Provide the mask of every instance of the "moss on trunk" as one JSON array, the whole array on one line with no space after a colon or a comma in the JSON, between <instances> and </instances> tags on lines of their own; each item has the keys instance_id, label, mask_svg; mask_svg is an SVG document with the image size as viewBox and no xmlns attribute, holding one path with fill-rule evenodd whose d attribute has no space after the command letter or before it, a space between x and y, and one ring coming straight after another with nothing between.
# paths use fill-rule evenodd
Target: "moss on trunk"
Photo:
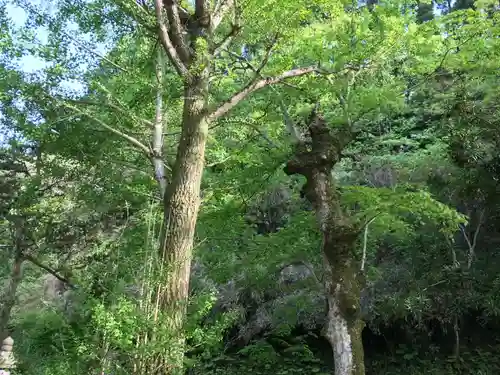
<instances>
[{"instance_id":1,"label":"moss on trunk","mask_svg":"<svg viewBox=\"0 0 500 375\"><path fill-rule=\"evenodd\" d=\"M326 337L332 346L335 364L335 375L365 375L364 356L361 334L365 323L361 320L360 297L362 282L354 255L356 241L360 233L360 226L341 209L340 197L331 174L333 166L339 161L342 150L351 140L350 131L338 127L336 131L330 130L321 115L313 113L310 118L309 129L310 141L300 143L297 147L292 159L286 164L285 171L288 175L300 174L306 177L306 182L302 190L305 196L312 204L315 210L318 224L323 236L322 250L325 261L325 286L329 308L325 332Z\"/></svg>"}]
</instances>

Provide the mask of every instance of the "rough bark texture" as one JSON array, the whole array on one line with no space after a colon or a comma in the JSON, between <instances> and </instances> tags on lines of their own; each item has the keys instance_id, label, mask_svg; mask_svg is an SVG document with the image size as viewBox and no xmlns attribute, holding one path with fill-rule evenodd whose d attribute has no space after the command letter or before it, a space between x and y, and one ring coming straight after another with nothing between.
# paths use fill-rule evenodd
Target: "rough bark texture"
<instances>
[{"instance_id":1,"label":"rough bark texture","mask_svg":"<svg viewBox=\"0 0 500 375\"><path fill-rule=\"evenodd\" d=\"M16 251L16 256L15 256L9 281L1 297L0 316L0 341L2 341L9 336L8 327L11 315L11 312L16 302L17 291L18 287L22 280L22 268L24 259L20 251Z\"/></svg>"},{"instance_id":2,"label":"rough bark texture","mask_svg":"<svg viewBox=\"0 0 500 375\"><path fill-rule=\"evenodd\" d=\"M210 69L210 56L206 53L213 34L211 26L208 2L201 0L195 1L195 13L191 14L182 9L176 1L155 0L155 8L158 26L159 38L169 59L184 82L184 100L181 136L171 178L164 195L164 222L159 250L163 268L157 298L158 306L162 313L161 317L168 331L169 339L162 356L150 373L161 374L182 374L185 345L184 324L189 293L190 271L195 228L200 204L200 190L208 128L207 116L208 80ZM157 148L163 146L158 143Z\"/></svg>"},{"instance_id":3,"label":"rough bark texture","mask_svg":"<svg viewBox=\"0 0 500 375\"><path fill-rule=\"evenodd\" d=\"M160 254L165 265L163 286L160 295L160 306L166 317L169 330L176 344L170 346L167 357L168 367L164 367L163 373L175 373L182 368L182 364L184 352L184 320L189 292L190 270L192 259L192 249L198 212L200 204L200 187L204 164L204 158L208 129L208 124L205 117L207 87L205 78L185 87L185 96L182 133L172 176L172 180L166 191L164 202L165 221Z\"/></svg>"},{"instance_id":4,"label":"rough bark texture","mask_svg":"<svg viewBox=\"0 0 500 375\"><path fill-rule=\"evenodd\" d=\"M335 375L365 375L364 358L361 334L364 324L361 318L360 304L361 278L354 257L355 244L361 228L341 209L340 198L331 173L333 167L340 159L342 150L351 140L350 132L341 128L334 130L329 129L323 118L314 111L309 120L309 128L310 140L299 143L293 156L285 168L287 175L300 174L307 178L302 191L304 195L312 204L315 210L318 224L323 236L322 250L325 261L325 288L327 292L328 314L324 334L332 346L335 364Z\"/></svg>"}]
</instances>

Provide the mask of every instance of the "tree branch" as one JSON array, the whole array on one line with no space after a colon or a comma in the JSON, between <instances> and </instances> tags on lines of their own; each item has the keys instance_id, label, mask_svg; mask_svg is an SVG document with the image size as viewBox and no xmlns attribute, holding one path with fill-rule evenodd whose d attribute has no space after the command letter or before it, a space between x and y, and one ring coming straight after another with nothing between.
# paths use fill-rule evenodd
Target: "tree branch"
<instances>
[{"instance_id":1,"label":"tree branch","mask_svg":"<svg viewBox=\"0 0 500 375\"><path fill-rule=\"evenodd\" d=\"M181 18L179 14L179 8L176 0L163 0L163 5L166 11L168 21L169 25L169 34L173 45L177 52L179 57L183 63L187 65L189 61L190 57L190 53L188 47L185 42L185 32L183 23L181 22Z\"/></svg>"},{"instance_id":2,"label":"tree branch","mask_svg":"<svg viewBox=\"0 0 500 375\"><path fill-rule=\"evenodd\" d=\"M151 154L151 150L145 145L141 142L135 138L124 133L108 125L99 119L85 112L84 112L73 106L68 104L62 104L66 107L73 110L79 114L87 117L99 124L100 126L121 137L128 141L129 143L143 151L149 158Z\"/></svg>"},{"instance_id":3,"label":"tree branch","mask_svg":"<svg viewBox=\"0 0 500 375\"><path fill-rule=\"evenodd\" d=\"M148 120L140 118L136 116L132 113L114 104L107 102L102 103L90 101L91 100L77 100L67 99L66 101L70 102L70 103L87 105L96 106L103 106L108 107L129 117L137 121L141 122L150 127L152 128L156 125L154 123Z\"/></svg>"},{"instance_id":4,"label":"tree branch","mask_svg":"<svg viewBox=\"0 0 500 375\"><path fill-rule=\"evenodd\" d=\"M241 26L240 13L235 0L232 9L233 7L233 17L230 31L220 42L215 44L213 48L213 56L219 55L222 50L228 49L234 39L240 32L242 28ZM217 7L215 12L217 14ZM213 23L212 26L213 28Z\"/></svg>"},{"instance_id":5,"label":"tree branch","mask_svg":"<svg viewBox=\"0 0 500 375\"><path fill-rule=\"evenodd\" d=\"M195 0L195 15L196 19L200 22L201 20L202 25L207 26L206 21L209 21L210 13L210 1L206 0Z\"/></svg>"},{"instance_id":6,"label":"tree branch","mask_svg":"<svg viewBox=\"0 0 500 375\"><path fill-rule=\"evenodd\" d=\"M160 195L163 200L167 185L167 179L165 173L165 164L163 160L164 139L163 138L164 129L163 106L163 63L162 52L159 48L158 52L156 64L157 89L156 98L155 122L152 134L152 152L151 159L154 169L156 179L160 187Z\"/></svg>"},{"instance_id":7,"label":"tree branch","mask_svg":"<svg viewBox=\"0 0 500 375\"><path fill-rule=\"evenodd\" d=\"M213 55L216 56L222 52L224 50L228 49L232 42L234 38L238 35L242 28L241 27L238 21L234 21L232 25L231 26L231 31L218 43L213 47Z\"/></svg>"},{"instance_id":8,"label":"tree branch","mask_svg":"<svg viewBox=\"0 0 500 375\"><path fill-rule=\"evenodd\" d=\"M30 255L24 255L23 258L38 267L44 270L64 283L75 290L76 286L73 284L67 279L57 273L56 271L49 267L43 264L36 259Z\"/></svg>"},{"instance_id":9,"label":"tree branch","mask_svg":"<svg viewBox=\"0 0 500 375\"><path fill-rule=\"evenodd\" d=\"M265 78L261 76L262 69L267 65L272 51L276 44L278 40L279 35L275 34L269 43L265 51L264 57L258 67L255 67L247 58L236 53L228 50L226 51L229 55L234 57L249 67L255 74L256 78Z\"/></svg>"},{"instance_id":10,"label":"tree branch","mask_svg":"<svg viewBox=\"0 0 500 375\"><path fill-rule=\"evenodd\" d=\"M470 269L472 266L473 259L475 255L475 250L477 242L477 238L484 220L485 209L483 208L480 213L479 219L475 230L473 235L472 242L471 240L466 232L465 227L464 225L460 225L460 229L463 235L463 236L467 243L469 249L468 256L467 269Z\"/></svg>"},{"instance_id":11,"label":"tree branch","mask_svg":"<svg viewBox=\"0 0 500 375\"><path fill-rule=\"evenodd\" d=\"M163 12L163 7L162 0L155 0L155 10L157 23L159 30L158 30L161 43L178 74L182 77L185 77L189 75L188 69L179 55L177 51L170 38L168 30L168 26L165 22Z\"/></svg>"},{"instance_id":12,"label":"tree branch","mask_svg":"<svg viewBox=\"0 0 500 375\"><path fill-rule=\"evenodd\" d=\"M231 56L236 57L240 61L247 65L251 70L253 70L257 77L265 79L264 78L261 73L261 71L266 64L270 56L272 49L277 41L278 35L275 35L272 42L267 50L264 58L259 67L259 68L254 67L253 64L244 57L237 54L231 51L227 51ZM303 140L297 128L293 122L290 117L287 109L282 98L280 98L279 105L283 115L285 125L292 139L292 142L296 144L303 142ZM275 90L271 85L271 89L275 92L277 96L280 96L276 89Z\"/></svg>"},{"instance_id":13,"label":"tree branch","mask_svg":"<svg viewBox=\"0 0 500 375\"><path fill-rule=\"evenodd\" d=\"M362 257L361 265L360 269L362 273L363 271L364 273L366 260L367 250L368 230L369 225L377 218L375 217L366 223L366 224L364 228L363 246Z\"/></svg>"},{"instance_id":14,"label":"tree branch","mask_svg":"<svg viewBox=\"0 0 500 375\"><path fill-rule=\"evenodd\" d=\"M277 273L281 273L285 268L293 266L304 266L310 273L310 275L315 281L320 288L323 289L324 287L323 283L321 279L317 277L316 273L315 273L313 265L311 263L301 260L295 260L290 263L286 263L286 264L280 266Z\"/></svg>"},{"instance_id":15,"label":"tree branch","mask_svg":"<svg viewBox=\"0 0 500 375\"><path fill-rule=\"evenodd\" d=\"M253 80L242 89L222 104L208 116L209 122L214 121L223 116L249 95L258 90L270 85L277 84L286 79L305 75L317 71L315 65L310 67L298 68L287 71L277 76L262 79L257 81Z\"/></svg>"},{"instance_id":16,"label":"tree branch","mask_svg":"<svg viewBox=\"0 0 500 375\"><path fill-rule=\"evenodd\" d=\"M212 18L212 26L214 32L218 27L226 15L231 9L232 8L236 9L236 0L220 0L217 4L215 8L213 17Z\"/></svg>"}]
</instances>

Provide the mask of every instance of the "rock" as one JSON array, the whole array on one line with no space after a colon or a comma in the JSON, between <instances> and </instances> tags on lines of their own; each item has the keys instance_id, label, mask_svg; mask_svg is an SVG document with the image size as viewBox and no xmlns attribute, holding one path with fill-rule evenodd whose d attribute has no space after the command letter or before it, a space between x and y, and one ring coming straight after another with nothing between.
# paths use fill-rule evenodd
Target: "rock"
<instances>
[{"instance_id":1,"label":"rock","mask_svg":"<svg viewBox=\"0 0 500 375\"><path fill-rule=\"evenodd\" d=\"M14 340L9 336L2 342L0 354L0 368L3 369L14 368L15 366L15 360L12 352L13 348Z\"/></svg>"}]
</instances>

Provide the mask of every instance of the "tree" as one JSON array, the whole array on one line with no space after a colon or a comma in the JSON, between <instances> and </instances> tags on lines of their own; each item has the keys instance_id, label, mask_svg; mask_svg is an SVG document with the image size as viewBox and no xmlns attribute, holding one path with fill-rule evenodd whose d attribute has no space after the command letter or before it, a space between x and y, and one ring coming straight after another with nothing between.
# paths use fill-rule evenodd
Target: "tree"
<instances>
[{"instance_id":1,"label":"tree","mask_svg":"<svg viewBox=\"0 0 500 375\"><path fill-rule=\"evenodd\" d=\"M133 10L125 3L117 2L115 7L127 16L141 14L137 21L147 30L154 30L171 65L177 73L183 86L183 102L180 139L175 160L167 185L162 167L168 163L162 157L164 120L161 115L162 109L161 97L164 89L162 80L163 60L159 51L157 64L158 88L157 114L152 133L152 147L94 117L91 118L109 131L123 138L146 154L154 165L155 175L162 186L165 218L161 236L159 253L166 266L159 301L175 343L169 346L172 357L160 359L162 371L171 372L181 370L184 347L183 329L188 295L189 279L194 233L200 202L200 188L208 130L210 126L253 92L286 79L305 75L316 71L316 64L287 70L275 76L262 78L258 73L227 99L215 106L209 105L210 79L216 58L228 48L241 30L240 20L244 15L240 6L234 1L219 2L214 6L210 1L195 1L194 6L183 8L178 1L165 2L155 1L153 7L147 3L137 3ZM72 102L61 96L55 98L43 89L37 93L46 106L51 102L53 106L52 112L44 110L45 115L59 116L74 112L84 117L87 113L79 109ZM61 13L70 12L84 19L88 16L82 13L84 6L78 9L63 4ZM42 14L42 22L47 22L56 34L61 34L61 25ZM276 42L272 40L260 65L259 72L266 66ZM24 4L31 14L40 16L40 11ZM155 13L156 25L152 27L149 17ZM291 13L305 6L300 4L291 8ZM62 77L52 76L56 84Z\"/></svg>"},{"instance_id":2,"label":"tree","mask_svg":"<svg viewBox=\"0 0 500 375\"><path fill-rule=\"evenodd\" d=\"M309 121L310 144L299 144L292 159L288 162L284 173L291 174L303 174L307 180L303 188L303 193L313 206L316 212L317 220L323 238L322 247L326 268L325 283L328 305L328 315L325 334L333 349L336 375L350 374L360 375L365 374L363 345L361 335L364 326L360 314L360 292L362 287L361 276L353 259L356 241L361 229L352 219L343 212L337 190L333 180L331 171L340 158L342 151L350 141L350 134L341 133L343 129L335 134L330 131L321 115L313 112Z\"/></svg>"},{"instance_id":3,"label":"tree","mask_svg":"<svg viewBox=\"0 0 500 375\"><path fill-rule=\"evenodd\" d=\"M176 339L172 349L178 351L170 358L163 358L162 372L172 372L182 368L182 361L184 349L184 322L189 289L190 269L195 228L200 202L200 187L204 164L204 157L209 125L225 114L251 93L268 85L277 83L285 79L310 73L316 70L314 66L289 70L273 78L251 80L246 86L215 109L209 108L209 78L213 68L214 59L222 47L227 47L241 26L234 22L228 35L217 44L215 40L220 23L232 12L237 20L240 16L236 1L219 2L214 9L209 1L201 0L195 2L194 12L184 11L176 1L162 3L158 0L154 3L160 41L170 61L183 81L184 97L181 131L181 137L172 171L172 176L165 193L164 202L165 220L160 242L162 256L166 264L171 269L166 272L162 295L160 298L161 304L170 321L171 332Z\"/></svg>"},{"instance_id":4,"label":"tree","mask_svg":"<svg viewBox=\"0 0 500 375\"><path fill-rule=\"evenodd\" d=\"M163 345L160 335L171 336L173 343L150 366L160 365L166 372L181 370L186 335L185 324L193 240L201 197L200 189L209 129L220 141L230 130L246 127L238 141L255 145L249 134L256 132L275 152L256 147L249 159L255 159L258 152L268 154L258 158L267 170L282 162L285 153L279 149L285 142L275 136L281 134L280 109L292 112L291 117L302 117L301 107L319 97L329 121L323 123L320 115L310 121L311 144L301 142L286 171L303 175L308 179L304 192L321 214L322 208L335 213L326 219L319 216L318 225L328 238L339 234L337 228L348 232L341 251L333 251L332 241L323 244L329 266L344 267L351 283L342 284L357 304L363 277L351 254L357 250L356 239L373 215L355 217L341 203L346 196L328 171L347 153L355 159L366 152L367 139L355 150L349 149L360 130L368 139L384 120L396 122L390 115L404 117L403 91L407 80L432 75L456 46L443 43L433 21L417 28L410 17L402 17L399 7L370 6L369 10L324 2L267 4L263 10L259 2L238 3L220 2L215 7L201 1L183 8L179 2L133 3L118 1L111 5L97 0L91 7L81 3L63 3L58 18L47 21L53 33L53 45L48 49L67 71L62 75L60 66L53 67L43 84L21 85L31 113L41 114L47 123L22 127L23 135L38 139L46 137L44 146L57 147L57 153L79 160L85 165L101 170L98 177L106 180L119 197L144 205L137 191L153 192L153 185L130 177L131 164L141 171L153 165L146 173L156 179L163 201L164 224L158 253L163 267L158 299L168 330L158 333L158 326L148 328ZM115 38L115 48L100 59L99 67L81 76L88 85L86 94L78 96L52 91L75 64L65 59L63 44L68 42L61 35L63 15L75 18L96 36L107 25L123 27ZM340 326L352 318L351 337L344 335L344 344L351 341L357 355L338 360L337 371L362 371L360 333L362 321L357 311L351 316L347 310L339 317L333 315L339 306L338 296L327 284L332 326ZM264 90L240 110L238 117L223 121L222 117L256 90L300 76L292 86L288 81L283 90ZM255 168L255 175L242 176L243 160L231 155L238 169L230 179L233 187L262 174L263 169ZM181 132L175 161L167 160L171 149L165 140L176 139L177 125ZM323 145L320 135L332 142L324 162L312 156L322 153L314 145ZM264 225L262 231L279 232L286 220L277 220L277 225ZM208 172L226 169L221 155ZM328 284L340 281L326 266ZM322 184L329 187L321 195L310 188ZM352 189L358 201L367 191ZM340 341L329 334L334 350ZM131 152L123 143L141 151L142 155ZM361 71L362 84L351 79ZM396 194L384 193L384 199L395 199ZM304 32L294 37L298 26ZM157 38L162 48L154 49ZM300 138L300 134L291 127L292 133ZM58 136L44 134L54 130Z\"/></svg>"}]
</instances>

